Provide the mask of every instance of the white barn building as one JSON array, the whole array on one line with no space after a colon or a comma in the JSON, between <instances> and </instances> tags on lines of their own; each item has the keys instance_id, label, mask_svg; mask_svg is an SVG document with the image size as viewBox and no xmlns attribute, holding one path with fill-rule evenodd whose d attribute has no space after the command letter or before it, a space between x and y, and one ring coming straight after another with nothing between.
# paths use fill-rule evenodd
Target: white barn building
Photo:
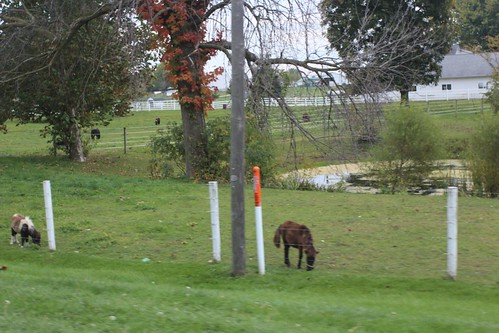
<instances>
[{"instance_id":1,"label":"white barn building","mask_svg":"<svg viewBox=\"0 0 499 333\"><path fill-rule=\"evenodd\" d=\"M438 83L434 85L423 86L418 84L416 91L410 92L410 99L420 99L424 97L427 99L433 99L437 96L443 96L448 95L453 98L479 98L492 87L492 79L494 68L499 66L499 52L491 53L476 54L465 50L460 49L458 45L454 45L450 53L444 57L442 64L442 72Z\"/></svg>"}]
</instances>

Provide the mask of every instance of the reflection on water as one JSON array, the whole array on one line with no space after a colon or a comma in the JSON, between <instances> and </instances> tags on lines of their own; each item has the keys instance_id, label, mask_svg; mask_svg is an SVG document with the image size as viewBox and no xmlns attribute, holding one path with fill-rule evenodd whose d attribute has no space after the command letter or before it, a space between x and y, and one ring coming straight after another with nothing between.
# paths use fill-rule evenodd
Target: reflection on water
<instances>
[{"instance_id":1,"label":"reflection on water","mask_svg":"<svg viewBox=\"0 0 499 333\"><path fill-rule=\"evenodd\" d=\"M313 177L311 177L307 179L310 183L315 185L319 187L326 187L337 184L337 183L344 182L348 179L349 175L349 173L344 172L346 173L336 173L324 175L317 175Z\"/></svg>"}]
</instances>

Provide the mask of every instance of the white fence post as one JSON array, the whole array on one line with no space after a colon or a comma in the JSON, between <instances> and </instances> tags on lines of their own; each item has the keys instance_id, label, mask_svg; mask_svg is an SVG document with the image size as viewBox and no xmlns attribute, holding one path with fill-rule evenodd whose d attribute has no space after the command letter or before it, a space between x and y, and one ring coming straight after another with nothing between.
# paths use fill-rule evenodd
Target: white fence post
<instances>
[{"instance_id":1,"label":"white fence post","mask_svg":"<svg viewBox=\"0 0 499 333\"><path fill-rule=\"evenodd\" d=\"M458 232L457 221L457 187L448 187L447 214L447 245L448 277L455 281L457 274L457 254L458 256L457 245Z\"/></svg>"},{"instance_id":2,"label":"white fence post","mask_svg":"<svg viewBox=\"0 0 499 333\"><path fill-rule=\"evenodd\" d=\"M209 182L210 204L212 234L213 254L213 259L217 262L221 262L221 244L220 237L219 216L218 193L218 186L216 181Z\"/></svg>"},{"instance_id":3,"label":"white fence post","mask_svg":"<svg viewBox=\"0 0 499 333\"><path fill-rule=\"evenodd\" d=\"M53 213L52 201L50 181L46 180L47 181L43 181L44 196L45 202L46 224L47 228L48 240L49 249L53 251L57 250L56 249L55 234L54 228Z\"/></svg>"}]
</instances>

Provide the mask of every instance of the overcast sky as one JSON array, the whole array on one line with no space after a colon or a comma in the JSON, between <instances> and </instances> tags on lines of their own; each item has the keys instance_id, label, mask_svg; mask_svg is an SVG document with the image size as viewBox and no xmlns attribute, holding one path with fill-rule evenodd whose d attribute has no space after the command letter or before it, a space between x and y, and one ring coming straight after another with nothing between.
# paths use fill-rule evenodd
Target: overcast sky
<instances>
[{"instance_id":1,"label":"overcast sky","mask_svg":"<svg viewBox=\"0 0 499 333\"><path fill-rule=\"evenodd\" d=\"M300 1L296 0L294 3L296 7L293 12L294 17L294 21L287 21L281 24L282 30L278 31L272 30L268 33L267 37L262 38L265 53L272 58L276 58L281 55L286 58L301 60L307 58L316 58L331 55L327 47L328 42L324 35L325 28L321 26L320 14L317 6L318 0L314 0ZM214 85L221 89L225 89L229 86L231 78L231 66L224 54L220 52L217 56L212 59L207 65L206 70L210 71L219 66L225 68L225 73L221 75ZM259 56L262 52L257 46L258 34L250 27L246 27L245 34L249 36L245 42L246 47ZM216 34L220 29L220 24L208 29L208 33ZM229 25L223 33L225 38L230 39L230 19ZM263 28L261 31L266 32Z\"/></svg>"}]
</instances>

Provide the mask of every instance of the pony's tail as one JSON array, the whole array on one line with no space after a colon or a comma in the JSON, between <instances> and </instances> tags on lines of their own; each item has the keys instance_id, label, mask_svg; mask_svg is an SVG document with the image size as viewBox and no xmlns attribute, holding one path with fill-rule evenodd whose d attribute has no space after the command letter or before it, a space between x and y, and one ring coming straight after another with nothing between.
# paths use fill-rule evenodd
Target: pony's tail
<instances>
[{"instance_id":1,"label":"pony's tail","mask_svg":"<svg viewBox=\"0 0 499 333\"><path fill-rule=\"evenodd\" d=\"M278 248L280 247L280 243L281 233L280 225L276 230L275 232L273 241L275 246Z\"/></svg>"}]
</instances>

